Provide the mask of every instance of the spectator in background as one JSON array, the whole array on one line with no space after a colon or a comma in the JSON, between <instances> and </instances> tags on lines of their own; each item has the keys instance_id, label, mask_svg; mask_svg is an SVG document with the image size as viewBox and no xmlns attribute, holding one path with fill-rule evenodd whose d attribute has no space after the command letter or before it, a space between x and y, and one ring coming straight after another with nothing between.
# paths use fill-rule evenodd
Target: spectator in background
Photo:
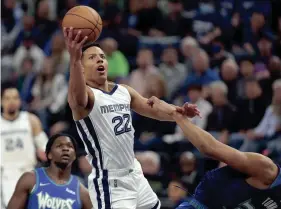
<instances>
[{"instance_id":1,"label":"spectator in background","mask_svg":"<svg viewBox=\"0 0 281 209\"><path fill-rule=\"evenodd\" d=\"M271 32L268 27L267 29L265 17L262 13L256 12L254 12L251 17L250 26L251 27L245 27L244 36L243 46L246 52L251 55L255 55L259 50L258 45L258 43L262 35L268 34L269 36L271 33Z\"/></svg>"},{"instance_id":2,"label":"spectator in background","mask_svg":"<svg viewBox=\"0 0 281 209\"><path fill-rule=\"evenodd\" d=\"M212 133L217 139L223 143L227 143L228 138L229 134L236 131L236 126L237 126L235 118L236 112L236 108L231 104L229 102L227 98L228 90L226 84L221 81L217 81L210 84L211 95L211 99L213 103L213 110L208 117L206 130Z\"/></svg>"},{"instance_id":3,"label":"spectator in background","mask_svg":"<svg viewBox=\"0 0 281 209\"><path fill-rule=\"evenodd\" d=\"M238 82L238 90L237 94L240 99L244 99L246 97L245 92L245 84L247 79L253 77L254 77L254 63L252 59L246 57L240 60L240 69L241 77Z\"/></svg>"},{"instance_id":4,"label":"spectator in background","mask_svg":"<svg viewBox=\"0 0 281 209\"><path fill-rule=\"evenodd\" d=\"M237 93L238 89L238 78L239 68L236 62L232 59L227 59L222 63L221 70L221 78L227 86L228 88L228 99L232 104L236 104L236 103L238 99Z\"/></svg>"},{"instance_id":5,"label":"spectator in background","mask_svg":"<svg viewBox=\"0 0 281 209\"><path fill-rule=\"evenodd\" d=\"M183 8L182 1L180 0L169 0L168 3L168 12L167 16L163 18L163 21L158 29L163 32L163 35L168 36L176 36L180 35L182 37L186 35L187 35L188 32L190 32L190 28L189 21L183 17L182 12L183 12Z\"/></svg>"},{"instance_id":6,"label":"spectator in background","mask_svg":"<svg viewBox=\"0 0 281 209\"><path fill-rule=\"evenodd\" d=\"M180 92L181 94L185 93L187 88L191 85L194 84L201 85L204 87L214 81L220 80L218 73L216 71L212 71L209 67L209 57L207 53L203 50L201 49L200 51L192 56L192 61L193 71L185 80L183 84L180 88Z\"/></svg>"},{"instance_id":7,"label":"spectator in background","mask_svg":"<svg viewBox=\"0 0 281 209\"><path fill-rule=\"evenodd\" d=\"M224 60L229 59L234 59L234 56L225 50L225 48L224 44L220 38L217 38L212 42L211 47L211 53L212 55L210 63L210 67L215 70L219 70L221 68L221 64L222 64Z\"/></svg>"},{"instance_id":8,"label":"spectator in background","mask_svg":"<svg viewBox=\"0 0 281 209\"><path fill-rule=\"evenodd\" d=\"M187 93L189 100L192 104L196 104L201 113L201 117L199 117L197 116L191 119L192 123L203 129L205 129L207 124L207 120L209 115L212 111L212 109L213 109L211 104L203 98L202 86L198 85L193 85L188 88L188 92Z\"/></svg>"},{"instance_id":9,"label":"spectator in background","mask_svg":"<svg viewBox=\"0 0 281 209\"><path fill-rule=\"evenodd\" d=\"M148 78L153 75L156 74L160 75L159 71L158 70L154 64L154 59L152 51L149 49L140 49L137 56L137 64L138 68L133 71L130 76L129 85L141 94L142 96L147 97L148 93L148 91L150 87L147 82Z\"/></svg>"},{"instance_id":10,"label":"spectator in background","mask_svg":"<svg viewBox=\"0 0 281 209\"><path fill-rule=\"evenodd\" d=\"M22 62L20 71L17 76L17 87L20 93L20 94L22 101L22 108L24 109L28 109L29 105L33 98L32 95L31 90L33 87L35 81L36 75L36 74L34 71L34 60L30 57L25 57Z\"/></svg>"},{"instance_id":11,"label":"spectator in background","mask_svg":"<svg viewBox=\"0 0 281 209\"><path fill-rule=\"evenodd\" d=\"M253 129L248 130L246 133L246 140L240 149L243 151L250 152L257 152L261 151L260 149L261 143L265 143L268 141L264 141L270 139L277 133L277 132L281 130L281 79L274 81L272 88L273 88L273 95L272 102L270 106L268 106L262 119L258 125L258 126Z\"/></svg>"},{"instance_id":12,"label":"spectator in background","mask_svg":"<svg viewBox=\"0 0 281 209\"><path fill-rule=\"evenodd\" d=\"M184 65L181 63L179 63L178 57L178 53L176 49L171 47L165 48L162 54L162 62L159 66L160 73L162 74L166 83L167 87L167 98L169 99L171 96L184 80L187 76L187 72Z\"/></svg>"},{"instance_id":13,"label":"spectator in background","mask_svg":"<svg viewBox=\"0 0 281 209\"><path fill-rule=\"evenodd\" d=\"M272 98L272 85L274 82L276 80L281 78L281 60L280 58L276 56L272 56L269 61L268 66L267 64L267 68L269 75L269 77L264 79L260 81L261 86L263 90L267 94L269 98Z\"/></svg>"},{"instance_id":14,"label":"spectator in background","mask_svg":"<svg viewBox=\"0 0 281 209\"><path fill-rule=\"evenodd\" d=\"M55 72L53 65L53 60L46 58L44 62L43 68L41 72L36 79L34 85L32 89L33 100L30 107L31 110L37 113L42 122L44 129L47 130L53 124L60 119L60 113L64 108L66 104L67 98L67 83L64 75L60 74Z\"/></svg>"},{"instance_id":15,"label":"spectator in background","mask_svg":"<svg viewBox=\"0 0 281 209\"><path fill-rule=\"evenodd\" d=\"M19 48L18 47L14 55L13 62L13 66L16 72L20 72L21 65L24 58L28 56L30 56L34 61L34 70L37 72L41 69L44 61L44 56L45 58L44 52L36 45L34 41L34 37L30 34L28 34L28 33L24 35L24 39L23 42Z\"/></svg>"},{"instance_id":16,"label":"spectator in background","mask_svg":"<svg viewBox=\"0 0 281 209\"><path fill-rule=\"evenodd\" d=\"M156 30L159 26L160 25L162 24L163 18L162 14L160 10L157 6L157 0L143 0L142 4L142 8L138 11L137 16L137 20L136 29L142 33L142 35L159 36L164 35L158 30Z\"/></svg>"},{"instance_id":17,"label":"spectator in background","mask_svg":"<svg viewBox=\"0 0 281 209\"><path fill-rule=\"evenodd\" d=\"M47 42L51 36L56 30L58 27L58 25L56 21L52 20L49 19L49 14L50 10L48 0L43 0L38 3L38 7L36 11L36 15L35 17L36 21L35 22L35 26L38 31L38 33L36 37L36 44L43 50Z\"/></svg>"},{"instance_id":18,"label":"spectator in background","mask_svg":"<svg viewBox=\"0 0 281 209\"><path fill-rule=\"evenodd\" d=\"M255 128L258 125L262 118L269 103L264 99L263 92L258 82L255 78L248 78L245 82L245 87L246 99L239 101L237 108L238 108L237 117L238 115L239 126L238 128L240 133L245 133L247 130Z\"/></svg>"},{"instance_id":19,"label":"spectator in background","mask_svg":"<svg viewBox=\"0 0 281 209\"><path fill-rule=\"evenodd\" d=\"M189 192L189 193L193 194L195 190L196 186L197 186L201 179L201 177L196 169L196 159L195 155L191 152L185 152L180 155L179 163L180 165L181 177L181 181L185 183Z\"/></svg>"},{"instance_id":20,"label":"spectator in background","mask_svg":"<svg viewBox=\"0 0 281 209\"><path fill-rule=\"evenodd\" d=\"M181 42L181 52L184 57L184 62L186 69L186 70L189 74L192 70L192 62L191 58L193 54L195 54L198 49L199 51L197 40L190 36L186 36L188 37L183 38Z\"/></svg>"},{"instance_id":21,"label":"spectator in background","mask_svg":"<svg viewBox=\"0 0 281 209\"><path fill-rule=\"evenodd\" d=\"M69 67L70 57L68 52L65 47L65 43L64 41L63 34L60 33L56 33L52 38L51 47L51 53L50 58L52 59L54 70L56 73L60 73L65 74L67 73Z\"/></svg>"},{"instance_id":22,"label":"spectator in background","mask_svg":"<svg viewBox=\"0 0 281 209\"><path fill-rule=\"evenodd\" d=\"M158 154L155 152L150 151L147 151L143 152L137 152L135 155L137 160L140 162L144 175L157 175L160 170L161 166L161 160L159 154Z\"/></svg>"},{"instance_id":23,"label":"spectator in background","mask_svg":"<svg viewBox=\"0 0 281 209\"><path fill-rule=\"evenodd\" d=\"M173 208L175 208L180 205L180 204L186 200L186 197L188 193L188 189L187 187L182 181L178 180L175 179L170 182L168 188L168 197L171 202L172 202L173 206Z\"/></svg>"},{"instance_id":24,"label":"spectator in background","mask_svg":"<svg viewBox=\"0 0 281 209\"><path fill-rule=\"evenodd\" d=\"M187 101L188 101L193 104L196 104L201 113L201 117L196 116L191 119L190 119L194 124L203 129L205 129L207 124L207 120L209 115L212 111L212 105L207 101L203 98L203 95L202 86L198 85L192 85L188 88L187 95L188 96ZM163 141L168 144L172 144L183 140L184 138L183 132L179 126L176 126L175 133L171 134L167 134L163 136ZM183 104L184 101L181 101L178 103Z\"/></svg>"},{"instance_id":25,"label":"spectator in background","mask_svg":"<svg viewBox=\"0 0 281 209\"><path fill-rule=\"evenodd\" d=\"M214 39L222 34L221 25L220 21L224 20L220 17L220 14L216 12L215 5L213 1L206 0L199 2L199 10L198 8L197 14L194 18L192 24L192 30L195 35L195 36L199 41L201 44L206 45L210 44Z\"/></svg>"},{"instance_id":26,"label":"spectator in background","mask_svg":"<svg viewBox=\"0 0 281 209\"><path fill-rule=\"evenodd\" d=\"M114 81L119 78L123 78L127 76L128 76L129 70L129 66L128 62L126 58L121 51L118 50L118 44L114 39L110 38L106 38L101 41L101 46L107 57L108 65L108 76L109 80Z\"/></svg>"},{"instance_id":27,"label":"spectator in background","mask_svg":"<svg viewBox=\"0 0 281 209\"><path fill-rule=\"evenodd\" d=\"M173 133L174 131L175 124L171 122L165 121L160 121L145 117L138 114L133 114L133 125L135 129L135 133L134 135L137 140L135 143L135 149L140 150L153 150L162 151L163 147L161 137L166 134ZM152 75L147 78L147 83L148 87L147 93L147 97L155 96L164 100L166 100L165 96L166 94L166 88L165 83L161 76L157 75Z\"/></svg>"},{"instance_id":28,"label":"spectator in background","mask_svg":"<svg viewBox=\"0 0 281 209\"><path fill-rule=\"evenodd\" d=\"M259 40L257 44L259 51L259 58L258 56L259 61L264 63L267 64L268 64L269 60L272 55L273 49L273 44L269 36L270 35L263 35L260 40Z\"/></svg>"}]
</instances>

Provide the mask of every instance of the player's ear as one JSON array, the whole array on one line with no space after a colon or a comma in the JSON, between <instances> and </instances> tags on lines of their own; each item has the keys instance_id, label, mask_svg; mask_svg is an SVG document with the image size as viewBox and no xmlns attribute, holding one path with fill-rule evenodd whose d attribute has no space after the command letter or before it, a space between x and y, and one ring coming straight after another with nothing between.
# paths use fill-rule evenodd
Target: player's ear
<instances>
[{"instance_id":1,"label":"player's ear","mask_svg":"<svg viewBox=\"0 0 281 209\"><path fill-rule=\"evenodd\" d=\"M48 153L47 159L52 160L52 154L50 153Z\"/></svg>"}]
</instances>

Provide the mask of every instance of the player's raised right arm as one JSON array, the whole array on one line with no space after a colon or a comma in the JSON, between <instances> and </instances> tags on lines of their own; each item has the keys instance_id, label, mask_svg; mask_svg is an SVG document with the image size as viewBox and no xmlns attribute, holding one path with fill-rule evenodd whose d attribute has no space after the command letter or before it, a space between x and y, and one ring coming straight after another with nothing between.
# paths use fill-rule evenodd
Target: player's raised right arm
<instances>
[{"instance_id":1,"label":"player's raised right arm","mask_svg":"<svg viewBox=\"0 0 281 209\"><path fill-rule=\"evenodd\" d=\"M65 28L63 29L66 46L70 55L70 77L69 82L68 101L71 108L71 109L84 108L87 106L88 102L88 95L86 83L83 73L84 69L82 63L82 48L87 39L86 35L82 41L81 42L80 37L81 32L80 30L74 38L73 32L73 28L67 29Z\"/></svg>"},{"instance_id":2,"label":"player's raised right arm","mask_svg":"<svg viewBox=\"0 0 281 209\"><path fill-rule=\"evenodd\" d=\"M14 192L8 204L7 209L22 209L26 208L26 204L28 200L28 196L30 193L33 187L36 183L36 179L35 174L34 172L27 172L23 174L18 181Z\"/></svg>"}]
</instances>

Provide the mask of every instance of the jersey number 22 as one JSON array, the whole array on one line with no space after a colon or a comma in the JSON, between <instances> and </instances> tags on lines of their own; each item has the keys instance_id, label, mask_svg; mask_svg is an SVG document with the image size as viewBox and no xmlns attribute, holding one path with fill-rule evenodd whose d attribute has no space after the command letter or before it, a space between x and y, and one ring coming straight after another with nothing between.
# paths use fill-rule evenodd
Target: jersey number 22
<instances>
[{"instance_id":1,"label":"jersey number 22","mask_svg":"<svg viewBox=\"0 0 281 209\"><path fill-rule=\"evenodd\" d=\"M130 115L128 114L124 114L122 118L122 116L117 116L112 119L112 123L115 124L114 129L115 135L119 135L124 133L132 131L131 130L131 126L129 126L130 122Z\"/></svg>"}]
</instances>

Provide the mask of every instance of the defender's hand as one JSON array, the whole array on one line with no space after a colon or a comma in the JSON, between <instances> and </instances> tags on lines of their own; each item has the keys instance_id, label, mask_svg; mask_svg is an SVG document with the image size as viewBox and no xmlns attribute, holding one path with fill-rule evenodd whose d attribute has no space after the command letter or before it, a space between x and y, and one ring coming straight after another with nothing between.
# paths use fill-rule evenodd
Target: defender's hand
<instances>
[{"instance_id":1,"label":"defender's hand","mask_svg":"<svg viewBox=\"0 0 281 209\"><path fill-rule=\"evenodd\" d=\"M197 105L186 103L182 106L184 110L183 114L190 118L192 118L196 116L199 116L201 119L200 111L197 107Z\"/></svg>"},{"instance_id":2,"label":"defender's hand","mask_svg":"<svg viewBox=\"0 0 281 209\"><path fill-rule=\"evenodd\" d=\"M88 37L86 36L80 41L79 42L81 33L80 29L75 37L74 37L73 33L73 29L72 27L70 28L64 28L63 30L66 47L69 52L71 61L71 63L80 62L82 57L82 48L85 42L87 41Z\"/></svg>"}]
</instances>

